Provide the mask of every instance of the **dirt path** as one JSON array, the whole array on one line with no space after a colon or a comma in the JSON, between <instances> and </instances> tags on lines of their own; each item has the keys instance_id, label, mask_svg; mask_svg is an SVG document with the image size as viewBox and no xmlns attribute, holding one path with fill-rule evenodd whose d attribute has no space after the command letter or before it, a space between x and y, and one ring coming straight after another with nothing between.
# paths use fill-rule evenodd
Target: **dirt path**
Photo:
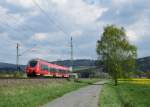
<instances>
[{"instance_id":1,"label":"dirt path","mask_svg":"<svg viewBox=\"0 0 150 107\"><path fill-rule=\"evenodd\" d=\"M73 92L66 94L63 96L43 106L44 107L98 107L98 103L100 91L104 82L105 81L101 81L101 82L96 83L92 85L85 87Z\"/></svg>"}]
</instances>

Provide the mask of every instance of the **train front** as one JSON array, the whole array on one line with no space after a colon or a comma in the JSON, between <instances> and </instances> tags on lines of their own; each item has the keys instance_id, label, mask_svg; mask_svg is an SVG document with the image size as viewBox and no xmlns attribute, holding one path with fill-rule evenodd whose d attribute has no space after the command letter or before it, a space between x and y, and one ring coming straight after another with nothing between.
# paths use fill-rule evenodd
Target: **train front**
<instances>
[{"instance_id":1,"label":"train front","mask_svg":"<svg viewBox=\"0 0 150 107\"><path fill-rule=\"evenodd\" d=\"M27 65L26 68L26 72L28 77L34 77L38 75L39 73L38 74L39 70L38 67L39 69L39 63L38 65L39 61L37 60L30 60Z\"/></svg>"}]
</instances>

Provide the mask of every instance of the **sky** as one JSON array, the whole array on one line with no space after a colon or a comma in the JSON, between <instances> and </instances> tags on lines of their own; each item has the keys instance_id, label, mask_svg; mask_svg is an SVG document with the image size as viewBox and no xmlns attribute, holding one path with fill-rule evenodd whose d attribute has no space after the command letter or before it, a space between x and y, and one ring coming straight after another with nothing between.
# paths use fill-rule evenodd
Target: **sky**
<instances>
[{"instance_id":1,"label":"sky","mask_svg":"<svg viewBox=\"0 0 150 107\"><path fill-rule=\"evenodd\" d=\"M114 24L120 27L124 27L126 31L126 34L131 44L137 45L138 50L138 58L150 56L150 34L149 30L150 26L150 0L0 0L0 56L0 62L16 63L16 44L19 43L19 50L20 58L19 60L20 64L25 64L31 59L35 58L39 58L50 61L59 60L70 59L70 41L71 35L73 38L73 49L74 59L97 59L96 48L96 42L101 36L103 29L106 25Z\"/></svg>"}]
</instances>

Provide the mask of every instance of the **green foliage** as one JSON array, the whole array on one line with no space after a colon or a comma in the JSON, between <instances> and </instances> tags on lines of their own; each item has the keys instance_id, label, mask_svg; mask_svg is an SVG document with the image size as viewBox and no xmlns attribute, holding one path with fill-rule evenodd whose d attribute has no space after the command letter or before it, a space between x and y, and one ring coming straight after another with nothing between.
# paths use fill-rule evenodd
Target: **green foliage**
<instances>
[{"instance_id":1,"label":"green foliage","mask_svg":"<svg viewBox=\"0 0 150 107\"><path fill-rule=\"evenodd\" d=\"M126 82L124 83L119 83L119 85L115 86L111 84L105 84L105 85L102 90L100 98L100 107L149 107L150 103L149 101L150 97L150 93L149 95L150 89L150 84L142 84L130 83L130 81Z\"/></svg>"},{"instance_id":2,"label":"green foliage","mask_svg":"<svg viewBox=\"0 0 150 107\"><path fill-rule=\"evenodd\" d=\"M18 78L24 77L22 76L25 75L25 73L21 72L17 72L17 71L13 73L13 77Z\"/></svg>"},{"instance_id":3,"label":"green foliage","mask_svg":"<svg viewBox=\"0 0 150 107\"><path fill-rule=\"evenodd\" d=\"M128 41L127 36L126 36L124 28L119 28L113 25L109 25L104 28L104 31L101 37L101 40L98 40L97 43L97 49L96 49L98 56L99 54L99 59L97 60L102 60L106 71L110 74L115 81L116 86L117 84L117 78L120 77L128 77L130 73L126 71L132 71L134 69L135 65L135 61L137 54L137 50L135 46L130 44Z\"/></svg>"}]
</instances>

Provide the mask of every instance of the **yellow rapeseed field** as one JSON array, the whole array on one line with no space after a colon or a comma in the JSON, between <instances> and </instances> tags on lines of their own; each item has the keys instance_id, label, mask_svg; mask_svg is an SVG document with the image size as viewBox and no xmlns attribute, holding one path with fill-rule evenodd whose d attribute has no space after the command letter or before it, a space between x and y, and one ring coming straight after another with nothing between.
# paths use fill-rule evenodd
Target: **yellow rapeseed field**
<instances>
[{"instance_id":1,"label":"yellow rapeseed field","mask_svg":"<svg viewBox=\"0 0 150 107\"><path fill-rule=\"evenodd\" d=\"M122 79L118 79L120 83L123 82L125 82L137 84L142 84L145 85L143 84L148 85L149 84L150 86L150 79L144 78L132 78L124 79L120 78Z\"/></svg>"}]
</instances>

